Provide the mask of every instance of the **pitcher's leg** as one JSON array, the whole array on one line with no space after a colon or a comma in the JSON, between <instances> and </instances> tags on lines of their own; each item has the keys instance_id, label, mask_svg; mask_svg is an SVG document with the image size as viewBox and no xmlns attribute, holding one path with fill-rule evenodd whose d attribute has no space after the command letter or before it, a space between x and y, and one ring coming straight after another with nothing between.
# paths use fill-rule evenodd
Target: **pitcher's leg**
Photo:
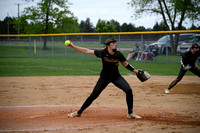
<instances>
[{"instance_id":1,"label":"pitcher's leg","mask_svg":"<svg viewBox=\"0 0 200 133\"><path fill-rule=\"evenodd\" d=\"M165 93L169 93L169 90L173 88L178 82L180 82L183 77L187 71L186 72L182 66L181 66L179 74L177 78L173 81L171 83L168 88L168 89L165 90Z\"/></svg>"},{"instance_id":2,"label":"pitcher's leg","mask_svg":"<svg viewBox=\"0 0 200 133\"><path fill-rule=\"evenodd\" d=\"M200 69L192 67L190 70L190 71L199 77L200 77Z\"/></svg>"},{"instance_id":3,"label":"pitcher's leg","mask_svg":"<svg viewBox=\"0 0 200 133\"><path fill-rule=\"evenodd\" d=\"M123 90L126 94L126 101L128 109L128 113L131 114L133 111L133 97L132 90L127 82L122 76L118 76L118 78L114 81L113 82L114 85Z\"/></svg>"},{"instance_id":4,"label":"pitcher's leg","mask_svg":"<svg viewBox=\"0 0 200 133\"><path fill-rule=\"evenodd\" d=\"M106 87L109 83L109 82L100 78L98 79L100 80L98 80L96 85L95 86L93 91L89 97L88 97L80 109L79 108L78 114L80 114L88 107L92 104L92 103L100 94Z\"/></svg>"}]
</instances>

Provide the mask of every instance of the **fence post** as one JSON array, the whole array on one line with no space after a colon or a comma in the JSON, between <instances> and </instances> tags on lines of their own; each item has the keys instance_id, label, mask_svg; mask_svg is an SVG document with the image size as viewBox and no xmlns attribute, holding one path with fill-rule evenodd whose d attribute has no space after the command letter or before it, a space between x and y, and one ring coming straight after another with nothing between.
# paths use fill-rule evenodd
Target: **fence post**
<instances>
[{"instance_id":1,"label":"fence post","mask_svg":"<svg viewBox=\"0 0 200 133\"><path fill-rule=\"evenodd\" d=\"M31 52L31 36L29 36L29 56L32 57Z\"/></svg>"},{"instance_id":2,"label":"fence post","mask_svg":"<svg viewBox=\"0 0 200 133\"><path fill-rule=\"evenodd\" d=\"M84 47L82 46L83 44L83 36L81 34L81 47ZM83 57L83 53L81 53L81 60Z\"/></svg>"},{"instance_id":3,"label":"fence post","mask_svg":"<svg viewBox=\"0 0 200 133\"><path fill-rule=\"evenodd\" d=\"M53 40L53 35L52 37L52 58L54 58L54 53Z\"/></svg>"},{"instance_id":4,"label":"fence post","mask_svg":"<svg viewBox=\"0 0 200 133\"><path fill-rule=\"evenodd\" d=\"M166 64L168 64L168 47L166 45ZM168 37L166 33L166 42L167 42L169 35ZM171 41L170 40L170 42L171 42ZM170 44L171 46L171 43Z\"/></svg>"},{"instance_id":5,"label":"fence post","mask_svg":"<svg viewBox=\"0 0 200 133\"><path fill-rule=\"evenodd\" d=\"M67 58L67 48L64 44L65 48L65 58ZM66 35L65 38L64 43L66 39Z\"/></svg>"},{"instance_id":6,"label":"fence post","mask_svg":"<svg viewBox=\"0 0 200 133\"><path fill-rule=\"evenodd\" d=\"M43 51L42 46L42 36L40 36L40 40L41 44L40 42L41 50L41 58L42 56L42 51L43 53L42 49Z\"/></svg>"},{"instance_id":7,"label":"fence post","mask_svg":"<svg viewBox=\"0 0 200 133\"><path fill-rule=\"evenodd\" d=\"M99 50L101 47L101 35L99 35Z\"/></svg>"},{"instance_id":8,"label":"fence post","mask_svg":"<svg viewBox=\"0 0 200 133\"><path fill-rule=\"evenodd\" d=\"M37 56L37 46L35 38L33 41L34 41L34 46L33 44L34 48L34 55Z\"/></svg>"},{"instance_id":9,"label":"fence post","mask_svg":"<svg viewBox=\"0 0 200 133\"><path fill-rule=\"evenodd\" d=\"M143 34L141 34L141 49L143 46ZM143 62L143 51L141 51L141 62Z\"/></svg>"}]
</instances>

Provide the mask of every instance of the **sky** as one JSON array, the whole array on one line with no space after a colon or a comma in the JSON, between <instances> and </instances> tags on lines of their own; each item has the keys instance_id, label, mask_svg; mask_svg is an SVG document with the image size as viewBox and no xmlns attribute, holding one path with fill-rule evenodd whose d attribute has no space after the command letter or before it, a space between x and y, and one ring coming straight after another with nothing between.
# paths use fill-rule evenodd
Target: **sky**
<instances>
[{"instance_id":1,"label":"sky","mask_svg":"<svg viewBox=\"0 0 200 133\"><path fill-rule=\"evenodd\" d=\"M123 23L127 23L127 24L131 23L135 25L136 27L143 26L146 28L153 28L153 27L157 21L159 24L162 19L162 17L146 15L141 18L137 19L130 17L133 15L133 11L134 9L130 7L127 3L131 1L132 0L70 0L68 1L73 4L69 6L71 7L69 9L72 13L73 11L74 16L78 18L78 20L79 24L81 20L86 20L86 18L90 18L90 20L94 27L95 27L99 19L104 20L111 21L109 20L113 19L117 21L122 25ZM27 2L24 0L0 0L0 20L2 20L7 16L13 17L17 17L18 16L18 3L20 12L19 11L20 15L21 13L25 7L33 5L35 6L38 0L34 0L34 2ZM187 23L183 23L183 24L186 28L190 28L192 23L188 22ZM200 22L194 24L200 26Z\"/></svg>"}]
</instances>

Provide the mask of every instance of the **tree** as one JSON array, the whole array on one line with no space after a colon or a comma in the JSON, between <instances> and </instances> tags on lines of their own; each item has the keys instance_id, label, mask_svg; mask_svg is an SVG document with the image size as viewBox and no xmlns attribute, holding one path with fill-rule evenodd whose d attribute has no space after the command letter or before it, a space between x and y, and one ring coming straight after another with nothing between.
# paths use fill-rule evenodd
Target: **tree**
<instances>
[{"instance_id":1,"label":"tree","mask_svg":"<svg viewBox=\"0 0 200 133\"><path fill-rule=\"evenodd\" d=\"M135 25L131 24L132 23L126 24L128 23L123 23L121 27L122 32L132 32L136 31L136 29Z\"/></svg>"},{"instance_id":2,"label":"tree","mask_svg":"<svg viewBox=\"0 0 200 133\"><path fill-rule=\"evenodd\" d=\"M139 26L138 28L137 26L137 31L145 31L146 30L144 26Z\"/></svg>"},{"instance_id":3,"label":"tree","mask_svg":"<svg viewBox=\"0 0 200 133\"><path fill-rule=\"evenodd\" d=\"M128 24L127 23L123 23L121 27L121 31L124 32L128 32L129 31Z\"/></svg>"},{"instance_id":4,"label":"tree","mask_svg":"<svg viewBox=\"0 0 200 133\"><path fill-rule=\"evenodd\" d=\"M29 23L29 24L26 28L26 32L39 33L47 34L48 33L53 33L58 30L58 29L65 28L69 28L71 27L66 25L70 24L68 25L73 25L78 20L74 18L72 13L69 10L69 4L68 0L40 0L42 1L38 2L36 7L33 6L25 8L23 13L22 18L26 18L26 19ZM47 49L47 37L44 37L44 42L43 49ZM63 30L63 32L69 30L65 29L67 30Z\"/></svg>"},{"instance_id":5,"label":"tree","mask_svg":"<svg viewBox=\"0 0 200 133\"><path fill-rule=\"evenodd\" d=\"M17 30L15 30L14 26L16 25L13 24L15 20L15 18L8 17L4 17L6 18L2 21L0 21L0 34L9 34L7 33L12 34L17 34Z\"/></svg>"},{"instance_id":6,"label":"tree","mask_svg":"<svg viewBox=\"0 0 200 133\"><path fill-rule=\"evenodd\" d=\"M76 17L72 16L70 17L66 17L59 19L61 20L56 20L55 24L56 24L55 30L54 33L75 33L80 32L78 21L78 19Z\"/></svg>"},{"instance_id":7,"label":"tree","mask_svg":"<svg viewBox=\"0 0 200 133\"><path fill-rule=\"evenodd\" d=\"M80 26L80 31L83 32L87 33L88 32L94 32L94 28L92 23L91 23L89 18L87 18L86 21L83 21L83 19L80 23L79 28Z\"/></svg>"},{"instance_id":8,"label":"tree","mask_svg":"<svg viewBox=\"0 0 200 133\"><path fill-rule=\"evenodd\" d=\"M98 32L116 32L117 30L116 31L116 26L112 23L110 23L104 20L99 19L97 23L95 31Z\"/></svg>"},{"instance_id":9,"label":"tree","mask_svg":"<svg viewBox=\"0 0 200 133\"><path fill-rule=\"evenodd\" d=\"M114 24L104 20L99 19L97 23L95 31L98 32L116 32L117 30L116 31L116 26ZM111 37L113 36L103 36L103 38L101 40L102 43L104 43L106 38Z\"/></svg>"},{"instance_id":10,"label":"tree","mask_svg":"<svg viewBox=\"0 0 200 133\"><path fill-rule=\"evenodd\" d=\"M28 23L28 22L25 17L22 16L18 18L15 17L12 22L12 24L15 26L13 26L16 31L20 30L19 31L19 33L22 34L26 34L27 32L25 31L29 31L29 28L27 28L29 24Z\"/></svg>"},{"instance_id":11,"label":"tree","mask_svg":"<svg viewBox=\"0 0 200 133\"><path fill-rule=\"evenodd\" d=\"M167 29L163 21L159 23L157 21L156 23L153 27L153 31L166 31Z\"/></svg>"},{"instance_id":12,"label":"tree","mask_svg":"<svg viewBox=\"0 0 200 133\"><path fill-rule=\"evenodd\" d=\"M8 34L8 27L7 29L8 25L8 22L11 20L9 19L11 18L7 17L2 21L0 21L0 33L3 34Z\"/></svg>"},{"instance_id":13,"label":"tree","mask_svg":"<svg viewBox=\"0 0 200 133\"><path fill-rule=\"evenodd\" d=\"M199 17L200 11L200 0L156 0L131 0L131 2L127 4L129 4L136 9L134 15L136 18L141 17L143 13L154 15L158 15L162 16L163 21L167 29L172 31L175 30L180 30L184 27L182 27L182 23L187 19L191 20L192 21L199 21L200 19L200 15ZM174 43L172 34L170 34L171 50L171 51L174 55L176 52L179 38L179 34L175 34L175 43Z\"/></svg>"},{"instance_id":14,"label":"tree","mask_svg":"<svg viewBox=\"0 0 200 133\"><path fill-rule=\"evenodd\" d=\"M196 27L193 23L192 26L191 25L190 30L200 30L200 27Z\"/></svg>"},{"instance_id":15,"label":"tree","mask_svg":"<svg viewBox=\"0 0 200 133\"><path fill-rule=\"evenodd\" d=\"M119 22L113 19L109 21L109 23L115 25L117 32L121 32L121 27Z\"/></svg>"}]
</instances>

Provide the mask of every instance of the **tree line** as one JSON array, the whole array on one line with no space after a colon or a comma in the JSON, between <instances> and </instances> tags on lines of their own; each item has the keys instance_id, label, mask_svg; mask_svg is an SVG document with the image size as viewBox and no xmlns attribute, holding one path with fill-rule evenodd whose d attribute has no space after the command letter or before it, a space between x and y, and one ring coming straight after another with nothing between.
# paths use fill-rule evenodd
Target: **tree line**
<instances>
[{"instance_id":1,"label":"tree line","mask_svg":"<svg viewBox=\"0 0 200 133\"><path fill-rule=\"evenodd\" d=\"M90 18L83 20L78 24L78 19L69 9L70 4L68 0L40 0L36 6L32 6L24 8L22 15L18 17L7 17L2 21L0 21L0 34L38 34L59 33L63 33L96 32L123 32L146 31L156 31L183 30L187 29L181 24L187 19L194 21L200 21L199 13L200 14L199 0L166 0L132 0L127 4L136 9L133 15L137 18L143 14L159 15L163 17L162 22L156 24L151 28L147 28L147 29L143 26L136 27L133 23L125 23L121 24L115 20L101 20L100 18L95 26L91 23ZM170 33L171 46L173 50L176 50L178 43L179 35L176 35L175 44L172 36ZM193 23L192 26L187 30L193 30L200 29L200 27L196 27ZM44 37L44 48L46 48L47 38L48 37ZM176 51L173 51L174 54Z\"/></svg>"},{"instance_id":2,"label":"tree line","mask_svg":"<svg viewBox=\"0 0 200 133\"><path fill-rule=\"evenodd\" d=\"M131 0L127 4L136 9L134 15L137 20L137 16L141 16L142 13L159 14L163 17L163 21L159 23L158 22L151 28L146 28L143 26L136 27L133 23L128 23L124 22L121 26L120 23L113 19L111 20L103 20L99 19L96 25L91 24L90 17L78 23L78 18L71 12L69 8L71 4L68 0L40 0L36 6L31 6L24 8L21 16L17 17L5 17L5 19L0 21L0 34L37 34L58 33L62 33L95 32L124 32L145 31L180 30L186 30L186 28L187 27L182 26L183 21L188 17L191 21L198 20L200 11L199 4L198 2L189 0L181 0L173 1L159 0L155 1L151 0ZM193 30L200 29L200 25L198 28L193 24L188 30ZM175 24L176 22L179 22L176 28ZM159 4L161 6L155 6Z\"/></svg>"},{"instance_id":3,"label":"tree line","mask_svg":"<svg viewBox=\"0 0 200 133\"><path fill-rule=\"evenodd\" d=\"M79 24L78 21L78 19L74 20L73 25L73 26L69 24L68 27L66 24L66 29L60 28L62 26L55 28L51 27L51 31L53 32L46 32L49 33L85 33L104 32L127 32L146 31L166 31L167 29L163 21L159 23L157 21L154 26L151 28L146 28L143 26L136 27L133 23L128 23L124 22L124 23L120 25L120 23L113 19L109 21L99 19L95 27L92 23L91 24L90 18L86 18L86 20L81 20ZM42 33L39 25L31 23L29 23L26 21L20 22L19 25L18 25L18 18L16 17L5 17L5 19L4 20L0 20L0 34L18 34L18 26L19 26L19 33L22 34L38 34ZM200 26L198 27L194 25L191 26L191 27L187 29L187 28L183 26L181 29L182 30L199 30L200 28ZM25 26L23 25L25 25L31 29L27 30Z\"/></svg>"}]
</instances>

